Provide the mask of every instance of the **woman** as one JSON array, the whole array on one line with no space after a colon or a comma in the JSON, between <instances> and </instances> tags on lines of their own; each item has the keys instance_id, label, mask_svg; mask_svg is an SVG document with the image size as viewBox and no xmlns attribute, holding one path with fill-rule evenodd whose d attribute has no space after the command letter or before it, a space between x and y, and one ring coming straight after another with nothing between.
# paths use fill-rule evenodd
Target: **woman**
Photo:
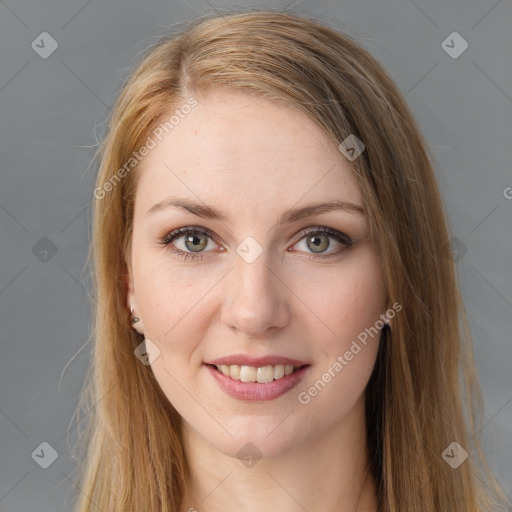
<instances>
[{"instance_id":1,"label":"woman","mask_svg":"<svg viewBox=\"0 0 512 512\"><path fill-rule=\"evenodd\" d=\"M480 396L474 373L470 335L457 286L441 200L424 141L398 89L371 55L345 36L304 17L274 12L251 12L202 19L180 34L157 43L130 77L118 99L104 145L95 195L92 253L96 283L95 347L91 378L84 398L92 410L77 510L127 511L260 510L266 505L286 510L387 511L492 511L506 498L489 472L476 434L475 416ZM470 400L464 405L458 379L460 366L464 371L464 390Z\"/></svg>"}]
</instances>

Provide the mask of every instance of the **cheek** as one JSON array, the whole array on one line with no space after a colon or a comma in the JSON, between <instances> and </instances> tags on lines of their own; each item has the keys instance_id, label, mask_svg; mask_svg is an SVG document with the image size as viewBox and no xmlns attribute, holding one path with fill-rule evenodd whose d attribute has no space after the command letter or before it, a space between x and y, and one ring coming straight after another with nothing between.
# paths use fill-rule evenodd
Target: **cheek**
<instances>
[{"instance_id":1,"label":"cheek","mask_svg":"<svg viewBox=\"0 0 512 512\"><path fill-rule=\"evenodd\" d=\"M139 260L137 288L137 295L140 313L144 320L144 331L146 336L159 344L163 348L172 341L177 346L185 348L185 344L190 342L190 323L203 304L205 292L212 286L208 284L208 276L192 276L186 271L175 264L170 264L165 258L145 256Z\"/></svg>"},{"instance_id":2,"label":"cheek","mask_svg":"<svg viewBox=\"0 0 512 512\"><path fill-rule=\"evenodd\" d=\"M315 404L312 408L305 407L314 425L318 421L317 428L325 428L321 423L328 414L332 422L338 421L348 413L364 391L374 367L379 345L382 325L380 317L385 311L385 292L377 257L371 250L359 252L350 263L319 282L325 293L319 293L319 288L315 288L316 309L325 324L329 327L315 332L313 337L317 360L316 370L310 381L301 389L298 398L302 405Z\"/></svg>"},{"instance_id":3,"label":"cheek","mask_svg":"<svg viewBox=\"0 0 512 512\"><path fill-rule=\"evenodd\" d=\"M314 271L314 279L303 281L304 300L321 321L322 340L317 340L318 346L322 346L325 351L340 350L347 346L364 330L375 325L381 314L385 312L385 291L376 253L369 247L364 247L336 266L332 266L321 271Z\"/></svg>"}]
</instances>

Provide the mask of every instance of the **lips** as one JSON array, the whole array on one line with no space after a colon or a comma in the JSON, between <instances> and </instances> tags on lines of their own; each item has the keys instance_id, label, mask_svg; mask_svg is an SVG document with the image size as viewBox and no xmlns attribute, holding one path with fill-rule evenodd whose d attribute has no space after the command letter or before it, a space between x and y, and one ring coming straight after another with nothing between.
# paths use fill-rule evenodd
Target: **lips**
<instances>
[{"instance_id":1,"label":"lips","mask_svg":"<svg viewBox=\"0 0 512 512\"><path fill-rule=\"evenodd\" d=\"M311 365L307 364L277 380L265 383L253 382L244 382L240 380L234 380L229 376L223 374L214 366L210 364L205 364L204 367L223 392L232 397L240 401L262 402L275 399L288 392L300 383L301 381L312 369Z\"/></svg>"}]
</instances>

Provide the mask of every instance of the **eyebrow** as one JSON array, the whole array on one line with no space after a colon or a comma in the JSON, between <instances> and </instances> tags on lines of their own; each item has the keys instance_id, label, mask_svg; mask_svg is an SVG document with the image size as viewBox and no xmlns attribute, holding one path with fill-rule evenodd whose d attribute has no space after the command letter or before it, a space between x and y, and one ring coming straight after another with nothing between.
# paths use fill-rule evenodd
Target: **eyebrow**
<instances>
[{"instance_id":1,"label":"eyebrow","mask_svg":"<svg viewBox=\"0 0 512 512\"><path fill-rule=\"evenodd\" d=\"M314 215L337 210L363 215L365 215L365 211L362 206L346 201L335 200L327 202L311 204L301 208L292 209L285 212L278 219L277 224L282 224L291 223ZM197 202L188 199L168 198L150 207L145 214L148 215L171 207L175 207L193 214L199 217L214 219L223 222L229 221L228 216L220 211L203 203Z\"/></svg>"}]
</instances>

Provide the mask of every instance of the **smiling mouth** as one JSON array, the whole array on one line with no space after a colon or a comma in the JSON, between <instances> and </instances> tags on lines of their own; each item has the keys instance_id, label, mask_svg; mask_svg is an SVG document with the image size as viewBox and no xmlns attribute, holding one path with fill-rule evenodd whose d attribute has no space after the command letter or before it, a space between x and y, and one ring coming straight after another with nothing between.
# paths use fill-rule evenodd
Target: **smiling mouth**
<instances>
[{"instance_id":1,"label":"smiling mouth","mask_svg":"<svg viewBox=\"0 0 512 512\"><path fill-rule=\"evenodd\" d=\"M262 384L269 383L283 378L294 373L301 368L309 366L311 365L307 364L300 366L284 365L280 364L276 365L268 365L260 367L256 367L241 365L222 365L206 364L219 372L235 381L248 382L246 383L256 382Z\"/></svg>"}]
</instances>

